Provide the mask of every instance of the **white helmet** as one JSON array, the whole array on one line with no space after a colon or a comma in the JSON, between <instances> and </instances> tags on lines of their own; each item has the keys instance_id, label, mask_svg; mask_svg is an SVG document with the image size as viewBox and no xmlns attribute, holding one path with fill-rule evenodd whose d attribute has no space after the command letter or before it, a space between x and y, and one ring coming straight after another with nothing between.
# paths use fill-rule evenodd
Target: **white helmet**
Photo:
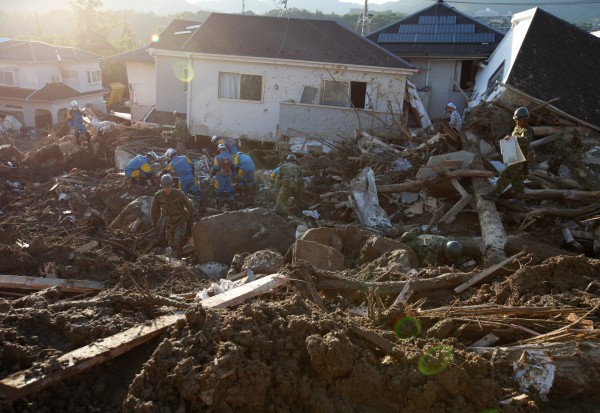
<instances>
[{"instance_id":1,"label":"white helmet","mask_svg":"<svg viewBox=\"0 0 600 413\"><path fill-rule=\"evenodd\" d=\"M176 154L176 150L173 148L168 148L165 154L165 156L169 158L175 155Z\"/></svg>"},{"instance_id":2,"label":"white helmet","mask_svg":"<svg viewBox=\"0 0 600 413\"><path fill-rule=\"evenodd\" d=\"M225 144L219 144L218 147L219 150L226 150L227 148Z\"/></svg>"},{"instance_id":3,"label":"white helmet","mask_svg":"<svg viewBox=\"0 0 600 413\"><path fill-rule=\"evenodd\" d=\"M218 140L218 136L214 135L216 136L212 136L211 141L213 143L217 141Z\"/></svg>"},{"instance_id":4,"label":"white helmet","mask_svg":"<svg viewBox=\"0 0 600 413\"><path fill-rule=\"evenodd\" d=\"M78 102L76 101L72 101L71 104L72 109L74 109L78 108Z\"/></svg>"}]
</instances>

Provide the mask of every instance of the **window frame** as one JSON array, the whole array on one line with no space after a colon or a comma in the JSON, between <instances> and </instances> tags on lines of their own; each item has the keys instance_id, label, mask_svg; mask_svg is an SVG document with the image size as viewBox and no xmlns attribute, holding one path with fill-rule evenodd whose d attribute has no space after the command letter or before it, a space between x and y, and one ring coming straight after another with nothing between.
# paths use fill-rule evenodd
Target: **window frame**
<instances>
[{"instance_id":1,"label":"window frame","mask_svg":"<svg viewBox=\"0 0 600 413\"><path fill-rule=\"evenodd\" d=\"M87 76L88 84L100 84L102 83L101 70L99 69L94 69L92 70L88 70L87 72ZM93 77L97 77L97 79L93 79Z\"/></svg>"},{"instance_id":2,"label":"window frame","mask_svg":"<svg viewBox=\"0 0 600 413\"><path fill-rule=\"evenodd\" d=\"M375 98L372 95L374 89L373 84L369 82L348 80L342 80L322 79L320 92L319 103L320 105L333 107L364 110L373 110ZM342 83L346 84L346 91L340 91L344 94L346 102L342 105L339 105L326 103L325 99L326 89L329 82ZM353 95L352 90L360 90L359 94ZM354 104L360 101L361 102L360 107Z\"/></svg>"},{"instance_id":3,"label":"window frame","mask_svg":"<svg viewBox=\"0 0 600 413\"><path fill-rule=\"evenodd\" d=\"M0 86L15 87L17 86L16 77L16 70L7 68L4 68L0 69ZM6 74L10 74L12 82L13 83L7 83L6 80Z\"/></svg>"},{"instance_id":4,"label":"window frame","mask_svg":"<svg viewBox=\"0 0 600 413\"><path fill-rule=\"evenodd\" d=\"M263 74L249 73L240 72L222 71L218 71L218 85L217 96L219 100L236 101L256 103L264 103L265 76ZM260 78L260 95L259 99L242 99L243 85L242 83L245 76L257 78ZM221 76L226 74L231 75L236 75L239 83L236 95L237 97L229 98L231 97L222 97L225 95L225 91L222 90L222 80Z\"/></svg>"}]
</instances>

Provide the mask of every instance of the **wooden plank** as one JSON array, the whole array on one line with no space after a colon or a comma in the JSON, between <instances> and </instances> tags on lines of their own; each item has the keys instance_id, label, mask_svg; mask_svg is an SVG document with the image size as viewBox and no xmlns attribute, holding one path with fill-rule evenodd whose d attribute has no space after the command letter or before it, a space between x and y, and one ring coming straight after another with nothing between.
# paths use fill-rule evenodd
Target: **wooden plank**
<instances>
[{"instance_id":1,"label":"wooden plank","mask_svg":"<svg viewBox=\"0 0 600 413\"><path fill-rule=\"evenodd\" d=\"M9 375L0 381L0 397L9 400L14 400L35 392L106 361L114 358L159 335L166 329L186 317L182 312L178 312L151 320L109 337L97 341L86 346L65 354L57 359L57 370L45 374L37 368L32 368ZM212 308L223 308L239 304L248 299L262 294L287 282L289 279L279 274L272 274L239 287L202 301L203 307Z\"/></svg>"},{"instance_id":2,"label":"wooden plank","mask_svg":"<svg viewBox=\"0 0 600 413\"><path fill-rule=\"evenodd\" d=\"M482 280L503 267L514 260L525 254L525 251L522 251L504 260L499 263L492 266L483 271L468 281L460 285L453 290L457 293L459 293L463 291Z\"/></svg>"},{"instance_id":3,"label":"wooden plank","mask_svg":"<svg viewBox=\"0 0 600 413\"><path fill-rule=\"evenodd\" d=\"M58 286L63 292L79 292L83 293L96 291L104 289L105 287L104 283L86 280L63 279L57 278L50 278L23 276L10 275L0 275L0 288L37 290L41 290L46 288Z\"/></svg>"},{"instance_id":4,"label":"wooden plank","mask_svg":"<svg viewBox=\"0 0 600 413\"><path fill-rule=\"evenodd\" d=\"M447 224L452 222L457 214L464 209L464 207L470 203L473 197L472 195L468 194L460 199L439 221L440 224Z\"/></svg>"}]
</instances>

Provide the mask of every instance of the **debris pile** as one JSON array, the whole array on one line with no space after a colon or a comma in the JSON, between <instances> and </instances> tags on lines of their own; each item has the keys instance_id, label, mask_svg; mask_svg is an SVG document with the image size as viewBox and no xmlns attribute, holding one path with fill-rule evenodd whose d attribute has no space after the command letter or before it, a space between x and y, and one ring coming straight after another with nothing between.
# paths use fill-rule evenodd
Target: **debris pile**
<instances>
[{"instance_id":1,"label":"debris pile","mask_svg":"<svg viewBox=\"0 0 600 413\"><path fill-rule=\"evenodd\" d=\"M483 103L468 112L461 133L438 120L436 126L412 132L394 129L357 131L355 138L328 144L329 150L298 157L305 179L304 207L281 217L273 212L275 191L268 175L289 153L242 147L252 156L277 154L276 161L261 159L271 169L257 170L257 195L252 203L216 209L209 167L215 151L204 136L188 151L208 209L195 212L193 228L182 260L169 259L164 234L149 219L150 202L159 188L155 181L133 184L120 172L133 156L151 151L161 154L174 145L168 134L118 125L101 124L90 147L77 147L69 136L51 136L35 141L8 135L0 149L0 341L0 407L7 412L76 411L407 411L535 412L550 405L570 411L590 411L597 401L600 286L600 167L597 131L572 125L548 111L533 111L529 121L536 133L523 203L514 203L510 187L495 203L481 198L502 168L499 140L512 131L511 109ZM463 260L425 263L420 249L402 235L410 232L461 242ZM160 155L151 166L158 173L167 165Z\"/></svg>"}]
</instances>

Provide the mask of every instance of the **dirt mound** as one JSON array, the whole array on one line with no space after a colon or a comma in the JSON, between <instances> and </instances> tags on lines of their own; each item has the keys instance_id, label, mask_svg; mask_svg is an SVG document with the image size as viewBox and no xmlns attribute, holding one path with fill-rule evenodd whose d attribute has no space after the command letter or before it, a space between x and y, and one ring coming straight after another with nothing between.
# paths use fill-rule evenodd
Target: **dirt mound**
<instances>
[{"instance_id":1,"label":"dirt mound","mask_svg":"<svg viewBox=\"0 0 600 413\"><path fill-rule=\"evenodd\" d=\"M125 412L234 411L258 412L271 411L351 412L382 411L422 412L476 411L495 407L504 390L494 381L491 365L479 357L454 349L449 355L451 361L449 367L443 366L430 376L420 373L424 354L440 343L422 340L398 343L393 358L378 352L365 341L350 332L349 328L355 321L345 313L317 314L307 302L296 296L282 302L260 302L242 306L234 311L222 312L202 309L199 305L186 312L187 323L172 332L170 337L162 342L131 385L124 406Z\"/></svg>"}]
</instances>

